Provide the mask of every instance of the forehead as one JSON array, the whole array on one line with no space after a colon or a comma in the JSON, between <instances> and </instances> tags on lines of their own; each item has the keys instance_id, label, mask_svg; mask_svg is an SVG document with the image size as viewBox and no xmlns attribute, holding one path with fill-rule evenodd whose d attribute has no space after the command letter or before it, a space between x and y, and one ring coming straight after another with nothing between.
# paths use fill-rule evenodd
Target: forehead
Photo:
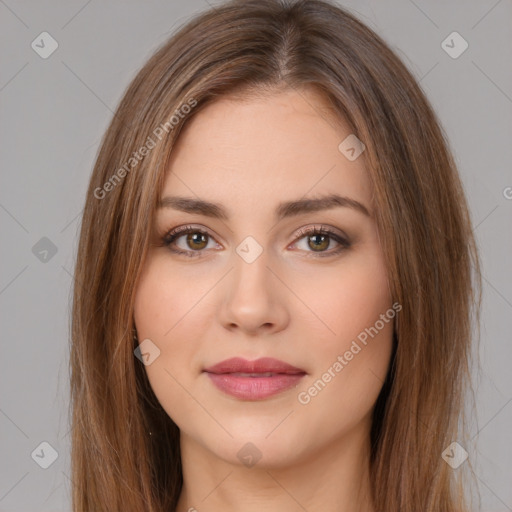
<instances>
[{"instance_id":1,"label":"forehead","mask_svg":"<svg viewBox=\"0 0 512 512\"><path fill-rule=\"evenodd\" d=\"M326 100L315 91L306 89L298 91L292 90L242 99L224 97L208 105L187 123L173 149L161 196L170 195L185 195L218 202L235 207L243 205L245 209L258 209L269 203L277 203L283 199L330 193L348 195L366 204L370 204L370 188L362 157L350 162L337 147L352 132L343 118L335 117Z\"/></svg>"}]
</instances>

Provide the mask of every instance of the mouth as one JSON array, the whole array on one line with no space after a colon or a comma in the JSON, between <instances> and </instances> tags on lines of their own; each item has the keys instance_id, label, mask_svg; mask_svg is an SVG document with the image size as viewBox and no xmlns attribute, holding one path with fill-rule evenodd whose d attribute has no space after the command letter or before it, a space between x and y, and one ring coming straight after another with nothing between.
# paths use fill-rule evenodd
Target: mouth
<instances>
[{"instance_id":1,"label":"mouth","mask_svg":"<svg viewBox=\"0 0 512 512\"><path fill-rule=\"evenodd\" d=\"M271 358L261 358L253 361L249 361L241 358L231 358L203 370L218 389L224 393L243 400L261 400L283 392L297 385L306 374L304 370L279 360Z\"/></svg>"}]
</instances>

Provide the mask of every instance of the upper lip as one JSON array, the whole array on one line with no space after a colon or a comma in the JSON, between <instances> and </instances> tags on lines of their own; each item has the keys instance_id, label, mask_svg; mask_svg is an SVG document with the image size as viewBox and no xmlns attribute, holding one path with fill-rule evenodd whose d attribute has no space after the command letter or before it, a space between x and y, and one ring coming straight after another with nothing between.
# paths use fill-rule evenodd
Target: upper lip
<instances>
[{"instance_id":1,"label":"upper lip","mask_svg":"<svg viewBox=\"0 0 512 512\"><path fill-rule=\"evenodd\" d=\"M204 369L205 372L218 374L237 373L269 373L292 374L301 374L306 373L304 370L293 366L285 362L273 358L265 357L250 361L239 357L234 357L220 362L214 365Z\"/></svg>"}]
</instances>

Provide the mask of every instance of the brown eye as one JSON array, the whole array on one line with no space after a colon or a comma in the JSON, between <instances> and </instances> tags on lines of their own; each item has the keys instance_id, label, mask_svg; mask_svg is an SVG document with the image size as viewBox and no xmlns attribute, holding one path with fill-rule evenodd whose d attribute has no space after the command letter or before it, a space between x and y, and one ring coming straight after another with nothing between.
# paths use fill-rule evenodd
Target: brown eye
<instances>
[{"instance_id":1,"label":"brown eye","mask_svg":"<svg viewBox=\"0 0 512 512\"><path fill-rule=\"evenodd\" d=\"M308 237L308 246L312 248L315 251L323 251L329 247L329 236L324 235L320 234L315 234Z\"/></svg>"},{"instance_id":2,"label":"brown eye","mask_svg":"<svg viewBox=\"0 0 512 512\"><path fill-rule=\"evenodd\" d=\"M191 249L196 250L200 250L206 247L208 241L207 239L208 235L200 232L188 233L186 239L187 244Z\"/></svg>"},{"instance_id":3,"label":"brown eye","mask_svg":"<svg viewBox=\"0 0 512 512\"><path fill-rule=\"evenodd\" d=\"M175 253L191 257L202 256L210 241L214 241L213 237L207 232L192 226L183 226L171 230L167 235L162 238L163 245L167 246L169 250Z\"/></svg>"},{"instance_id":4,"label":"brown eye","mask_svg":"<svg viewBox=\"0 0 512 512\"><path fill-rule=\"evenodd\" d=\"M350 241L328 227L321 226L321 227L306 228L302 229L296 234L297 240L294 244L301 250L309 254L306 256L321 257L327 257L337 255L350 247ZM332 243L335 245L333 249L328 250ZM304 238L304 244L300 243Z\"/></svg>"}]
</instances>

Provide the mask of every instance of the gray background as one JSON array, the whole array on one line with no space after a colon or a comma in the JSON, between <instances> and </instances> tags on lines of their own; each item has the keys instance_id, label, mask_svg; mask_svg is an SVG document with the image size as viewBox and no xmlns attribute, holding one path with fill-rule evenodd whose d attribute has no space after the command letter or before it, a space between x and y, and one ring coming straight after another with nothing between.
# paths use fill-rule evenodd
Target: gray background
<instances>
[{"instance_id":1,"label":"gray background","mask_svg":"<svg viewBox=\"0 0 512 512\"><path fill-rule=\"evenodd\" d=\"M30 1L0 0L1 74L0 80L2 185L0 199L1 247L0 294L2 335L0 425L1 432L0 511L70 511L69 443L67 419L68 397L68 337L71 288L78 227L88 181L102 135L123 92L137 70L163 41L193 14L209 7L205 0L157 1ZM386 40L395 49L419 80L438 114L450 140L464 182L484 266L484 298L481 353L483 372L477 384L477 419L470 428L479 449L470 456L478 474L483 511L512 511L512 411L511 360L512 274L509 263L512 247L511 213L512 207L512 114L512 1L508 0L429 2L425 0L345 1L340 1ZM470 44L467 50L455 60L446 53L440 43L455 30ZM45 440L58 451L58 457L48 469L41 469L30 454ZM58 42L58 48L47 60L40 57L30 45L45 30ZM58 250L42 261L33 248L45 236Z\"/></svg>"}]
</instances>

